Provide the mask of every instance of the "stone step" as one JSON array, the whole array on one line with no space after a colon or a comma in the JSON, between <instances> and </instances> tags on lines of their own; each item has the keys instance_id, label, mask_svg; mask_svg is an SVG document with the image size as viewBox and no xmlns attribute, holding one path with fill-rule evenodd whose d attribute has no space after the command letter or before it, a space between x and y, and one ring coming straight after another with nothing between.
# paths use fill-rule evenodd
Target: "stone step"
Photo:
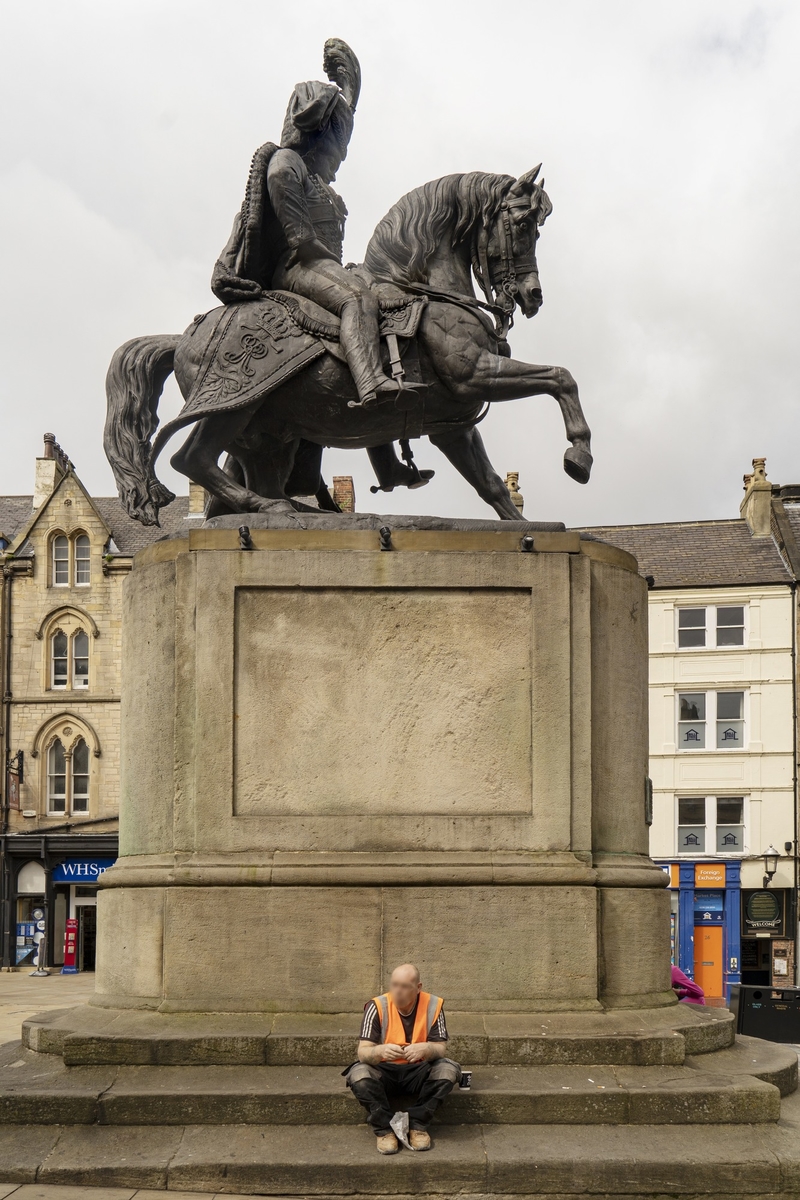
<instances>
[{"instance_id":1,"label":"stone step","mask_svg":"<svg viewBox=\"0 0 800 1200\"><path fill-rule=\"evenodd\" d=\"M377 1155L371 1133L363 1126L235 1126L216 1127L0 1126L0 1182L163 1189L293 1197L328 1196L372 1197L471 1196L490 1198L537 1195L538 1200L563 1200L572 1195L651 1200L682 1196L687 1200L729 1200L740 1197L796 1200L800 1178L800 1103L795 1095L784 1102L784 1116L778 1125L754 1126L706 1125L676 1129L664 1126L484 1125L443 1126L434 1130L433 1149L425 1153L402 1152L387 1158Z\"/></svg>"},{"instance_id":2,"label":"stone step","mask_svg":"<svg viewBox=\"0 0 800 1200\"><path fill-rule=\"evenodd\" d=\"M66 1066L60 1058L12 1048L3 1047L5 1060L0 1067L0 1123L151 1125L278 1125L363 1123L364 1115L341 1076L341 1067L203 1066L184 1067ZM797 1055L784 1047L758 1043L759 1050L747 1045L718 1065L717 1054L702 1056L690 1065L659 1067L601 1066L479 1066L474 1069L472 1091L454 1090L437 1116L442 1124L686 1124L768 1123L780 1117L780 1087L796 1086Z\"/></svg>"},{"instance_id":3,"label":"stone step","mask_svg":"<svg viewBox=\"0 0 800 1200\"><path fill-rule=\"evenodd\" d=\"M62 1055L69 1065L119 1064L136 1065L278 1065L323 1066L345 1063L353 1057L361 1014L184 1014L113 1010L87 1006L33 1017L23 1024L23 1042L29 1050ZM731 1045L734 1037L733 1015L726 1010L677 1005L667 1009L589 1013L486 1014L447 1012L451 1056L464 1063L506 1065L609 1064L649 1066L682 1064L685 1054L703 1054Z\"/></svg>"}]
</instances>

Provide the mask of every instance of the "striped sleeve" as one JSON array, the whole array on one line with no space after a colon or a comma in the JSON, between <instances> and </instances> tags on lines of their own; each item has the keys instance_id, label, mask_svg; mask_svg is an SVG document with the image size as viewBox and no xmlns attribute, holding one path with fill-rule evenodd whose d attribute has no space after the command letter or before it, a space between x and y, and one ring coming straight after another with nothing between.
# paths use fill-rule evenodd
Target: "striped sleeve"
<instances>
[{"instance_id":1,"label":"striped sleeve","mask_svg":"<svg viewBox=\"0 0 800 1200\"><path fill-rule=\"evenodd\" d=\"M448 1042L448 1036L443 1005L438 1017L431 1027L427 1040L431 1042Z\"/></svg>"},{"instance_id":2,"label":"striped sleeve","mask_svg":"<svg viewBox=\"0 0 800 1200\"><path fill-rule=\"evenodd\" d=\"M373 1000L365 1006L360 1035L360 1040L366 1040L377 1044L381 1044L381 1025L380 1018L377 1007Z\"/></svg>"}]
</instances>

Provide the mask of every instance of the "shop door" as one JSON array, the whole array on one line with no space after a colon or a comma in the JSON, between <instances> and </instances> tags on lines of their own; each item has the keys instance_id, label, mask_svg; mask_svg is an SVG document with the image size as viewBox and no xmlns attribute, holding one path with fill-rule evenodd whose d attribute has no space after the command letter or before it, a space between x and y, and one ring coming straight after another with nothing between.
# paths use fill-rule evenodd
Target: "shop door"
<instances>
[{"instance_id":1,"label":"shop door","mask_svg":"<svg viewBox=\"0 0 800 1200\"><path fill-rule=\"evenodd\" d=\"M696 926L694 932L694 979L703 989L706 997L719 999L723 997L723 930L721 926Z\"/></svg>"},{"instance_id":2,"label":"shop door","mask_svg":"<svg viewBox=\"0 0 800 1200\"><path fill-rule=\"evenodd\" d=\"M77 911L79 918L79 958L78 962L79 970L93 972L95 968L96 947L97 910L95 904L84 904L77 907Z\"/></svg>"}]
</instances>

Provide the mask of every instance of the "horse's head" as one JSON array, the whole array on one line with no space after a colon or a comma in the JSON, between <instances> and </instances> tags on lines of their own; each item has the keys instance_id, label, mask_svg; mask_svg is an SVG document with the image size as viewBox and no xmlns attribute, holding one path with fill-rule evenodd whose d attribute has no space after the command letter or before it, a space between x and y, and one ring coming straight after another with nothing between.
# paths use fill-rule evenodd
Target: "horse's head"
<instances>
[{"instance_id":1,"label":"horse's head","mask_svg":"<svg viewBox=\"0 0 800 1200\"><path fill-rule=\"evenodd\" d=\"M552 205L544 189L544 181L536 183L541 165L523 175L511 185L495 217L486 231L485 253L489 279L499 303L511 310L515 302L529 319L537 313L543 301L536 259L536 244L539 235L538 230L552 210Z\"/></svg>"}]
</instances>

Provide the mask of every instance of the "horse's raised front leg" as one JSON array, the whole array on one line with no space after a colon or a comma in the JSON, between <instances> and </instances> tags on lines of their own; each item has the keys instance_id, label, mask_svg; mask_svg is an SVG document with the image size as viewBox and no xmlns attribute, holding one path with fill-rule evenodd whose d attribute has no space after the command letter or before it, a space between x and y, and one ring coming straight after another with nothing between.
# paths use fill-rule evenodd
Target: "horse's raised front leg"
<instances>
[{"instance_id":1,"label":"horse's raised front leg","mask_svg":"<svg viewBox=\"0 0 800 1200\"><path fill-rule=\"evenodd\" d=\"M520 520L520 515L512 500L507 486L492 466L479 431L473 427L454 434L430 435L430 441L440 449L454 466L488 504L505 520Z\"/></svg>"},{"instance_id":2,"label":"horse's raised front leg","mask_svg":"<svg viewBox=\"0 0 800 1200\"><path fill-rule=\"evenodd\" d=\"M591 471L590 431L581 408L577 385L569 371L561 367L531 364L498 355L487 331L478 321L452 306L443 304L428 306L422 328L425 347L441 380L455 396L464 399L495 402L526 398L538 394L553 395L561 409L567 438L571 444L564 457L564 468L571 477L582 483L587 482Z\"/></svg>"},{"instance_id":3,"label":"horse's raised front leg","mask_svg":"<svg viewBox=\"0 0 800 1200\"><path fill-rule=\"evenodd\" d=\"M555 398L561 409L567 438L572 445L564 454L564 469L576 482L585 483L589 480L593 460L591 452L591 433L582 410L577 384L570 372L562 367L530 364L517 360L505 358L484 352L479 357L474 382L492 402L522 398L537 394L548 394Z\"/></svg>"}]
</instances>

